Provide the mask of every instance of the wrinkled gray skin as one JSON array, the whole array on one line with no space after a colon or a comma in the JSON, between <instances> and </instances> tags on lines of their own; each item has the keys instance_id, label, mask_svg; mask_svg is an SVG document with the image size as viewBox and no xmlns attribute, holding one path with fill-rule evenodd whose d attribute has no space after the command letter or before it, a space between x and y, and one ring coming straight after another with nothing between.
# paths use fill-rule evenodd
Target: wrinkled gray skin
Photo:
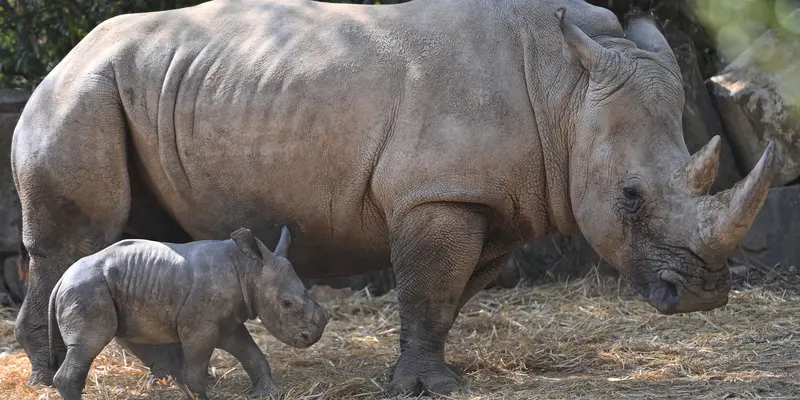
<instances>
[{"instance_id":1,"label":"wrinkled gray skin","mask_svg":"<svg viewBox=\"0 0 800 400\"><path fill-rule=\"evenodd\" d=\"M210 358L215 347L225 350L241 362L253 384L252 398L279 393L280 389L273 381L267 359L253 340L244 324L246 320L258 317L270 333L284 343L299 348L311 346L319 340L327 323L327 311L310 297L286 256L290 239L289 231L285 226L274 254L247 229L242 228L231 234L231 240L198 241L185 244L174 244L140 240L123 240L99 252L81 259L66 271L51 294L49 306L50 346L54 350L57 341L68 348L63 360L53 351L52 365L59 368L54 378L54 385L65 400L80 398L92 361L114 337L128 348L152 352L151 357L159 358L158 346L167 351L154 374L159 377L169 374L200 398L206 398L206 381Z\"/></svg>"},{"instance_id":2,"label":"wrinkled gray skin","mask_svg":"<svg viewBox=\"0 0 800 400\"><path fill-rule=\"evenodd\" d=\"M633 16L625 32L612 12L577 0L419 0L393 6L364 6L292 0L220 0L181 10L116 17L98 26L49 74L27 104L13 137L13 168L23 210L24 242L31 254L30 290L18 318L17 335L33 363L31 383L48 381L44 309L52 286L69 263L116 240L124 232L147 238L218 238L239 226L248 226L269 245L278 236L273 224L287 222L296 236L292 262L301 277L312 278L360 273L392 266L396 274L401 317L400 352L389 388L401 393L424 389L445 394L460 388L460 374L445 362L445 338L461 306L498 274L509 251L540 236L579 232L663 314L712 309L727 303L730 280L725 260L763 205L774 164L771 144L754 170L731 190L711 197L706 193L718 169L719 137L690 157L680 128L684 95L674 56L650 17Z\"/></svg>"}]
</instances>

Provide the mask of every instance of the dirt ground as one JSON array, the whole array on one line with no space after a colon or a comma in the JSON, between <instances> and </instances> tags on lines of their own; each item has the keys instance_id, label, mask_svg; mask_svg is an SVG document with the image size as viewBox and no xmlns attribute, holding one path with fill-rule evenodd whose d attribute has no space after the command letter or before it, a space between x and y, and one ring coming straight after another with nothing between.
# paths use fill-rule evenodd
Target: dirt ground
<instances>
[{"instance_id":1,"label":"dirt ground","mask_svg":"<svg viewBox=\"0 0 800 400\"><path fill-rule=\"evenodd\" d=\"M459 400L474 399L683 399L800 398L800 290L780 289L768 285L734 291L727 307L709 312L674 316L659 316L651 307L628 296L623 282L593 275L579 281L483 292L470 302L457 320L448 342L448 359L466 372L468 383L464 392L448 398ZM396 296L368 297L360 292L322 302L333 316L320 343L306 350L291 349L269 336L261 325L248 326L269 359L277 382L285 388L284 399L391 399L381 391L397 353L398 323ZM146 387L147 370L132 356L113 343L96 360L87 382L85 399L182 399L183 393L176 387ZM37 389L24 384L30 365L13 338L13 310L3 310L0 327L0 399L59 399L54 389ZM217 350L212 361L214 378L208 382L212 399L241 399L248 390L249 382L241 366L226 353Z\"/></svg>"}]
</instances>

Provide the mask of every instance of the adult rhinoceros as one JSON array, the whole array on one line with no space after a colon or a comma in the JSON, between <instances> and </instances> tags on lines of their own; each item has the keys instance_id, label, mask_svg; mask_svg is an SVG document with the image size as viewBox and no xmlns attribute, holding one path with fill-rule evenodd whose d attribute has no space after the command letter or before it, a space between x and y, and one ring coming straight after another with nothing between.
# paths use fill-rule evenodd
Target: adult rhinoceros
<instances>
[{"instance_id":1,"label":"adult rhinoceros","mask_svg":"<svg viewBox=\"0 0 800 400\"><path fill-rule=\"evenodd\" d=\"M731 280L724 262L763 204L773 170L771 144L754 170L731 190L709 197L707 191L718 169L719 137L691 157L682 138L683 89L675 58L650 17L631 17L626 34L612 12L575 0L419 0L395 6L336 5L300 0L219 0L180 10L114 17L98 26L57 65L33 94L14 133L12 163L23 211L23 241L30 254L30 287L15 330L32 363L31 383L51 381L47 339L47 300L54 283L71 263L116 241L124 232L155 240L219 239L243 225L275 246L283 222L296 234L291 259L301 277L311 278L358 273L392 266L396 274L401 318L400 353L390 386L397 391L450 392L459 388L461 375L444 361L445 338L461 306L497 274L510 250L539 236L580 232L662 313L708 310L726 304Z\"/></svg>"}]
</instances>

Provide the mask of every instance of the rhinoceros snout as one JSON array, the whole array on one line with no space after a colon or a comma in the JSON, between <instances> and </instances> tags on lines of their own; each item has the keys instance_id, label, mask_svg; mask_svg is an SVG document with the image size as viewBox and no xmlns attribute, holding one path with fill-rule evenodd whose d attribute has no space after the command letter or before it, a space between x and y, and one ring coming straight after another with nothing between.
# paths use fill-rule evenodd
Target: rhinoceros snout
<instances>
[{"instance_id":1,"label":"rhinoceros snout","mask_svg":"<svg viewBox=\"0 0 800 400\"><path fill-rule=\"evenodd\" d=\"M651 286L648 300L651 305L663 314L674 314L680 302L680 297L677 291L676 285L663 279L659 278L655 284Z\"/></svg>"},{"instance_id":2,"label":"rhinoceros snout","mask_svg":"<svg viewBox=\"0 0 800 400\"><path fill-rule=\"evenodd\" d=\"M728 280L722 279L716 280L720 285L715 285L713 290L701 290L702 294L686 288L686 282L679 285L679 281L676 279L677 273L665 271L661 273L656 282L649 286L648 302L660 313L666 315L699 311L708 311L726 305L728 301L728 285L722 284Z\"/></svg>"},{"instance_id":3,"label":"rhinoceros snout","mask_svg":"<svg viewBox=\"0 0 800 400\"><path fill-rule=\"evenodd\" d=\"M315 332L308 329L304 329L298 333L294 336L292 345L297 348L306 348L311 346L317 342L321 337L321 331Z\"/></svg>"}]
</instances>

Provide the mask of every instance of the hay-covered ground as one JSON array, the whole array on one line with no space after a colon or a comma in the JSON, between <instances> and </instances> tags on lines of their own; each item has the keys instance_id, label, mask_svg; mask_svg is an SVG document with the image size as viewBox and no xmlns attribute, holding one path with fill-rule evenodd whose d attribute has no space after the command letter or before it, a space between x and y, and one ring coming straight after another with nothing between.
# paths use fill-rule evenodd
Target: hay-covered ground
<instances>
[{"instance_id":1,"label":"hay-covered ground","mask_svg":"<svg viewBox=\"0 0 800 400\"><path fill-rule=\"evenodd\" d=\"M665 399L800 398L800 295L797 290L776 289L766 286L733 292L729 305L711 312L674 316L660 316L649 306L626 295L625 285L611 278L600 278L596 274L579 281L483 292L467 305L454 326L447 346L449 360L467 372L467 390L451 399L623 399L630 398ZM371 298L360 293L323 302L332 316L323 339L310 349L296 350L277 342L259 325L249 325L258 343L267 353L277 381L286 389L285 399L389 399L381 390L397 352L398 316L395 294ZM86 399L183 399L182 391L174 387L146 388L146 369L132 356L112 343L96 360L87 382ZM30 365L12 337L13 312L4 312L0 328L0 372L0 399L21 399L59 398L53 389L36 389L23 385ZM215 378L209 382L210 396L215 399L243 399L249 384L243 369L226 353L216 351L212 362Z\"/></svg>"}]
</instances>

